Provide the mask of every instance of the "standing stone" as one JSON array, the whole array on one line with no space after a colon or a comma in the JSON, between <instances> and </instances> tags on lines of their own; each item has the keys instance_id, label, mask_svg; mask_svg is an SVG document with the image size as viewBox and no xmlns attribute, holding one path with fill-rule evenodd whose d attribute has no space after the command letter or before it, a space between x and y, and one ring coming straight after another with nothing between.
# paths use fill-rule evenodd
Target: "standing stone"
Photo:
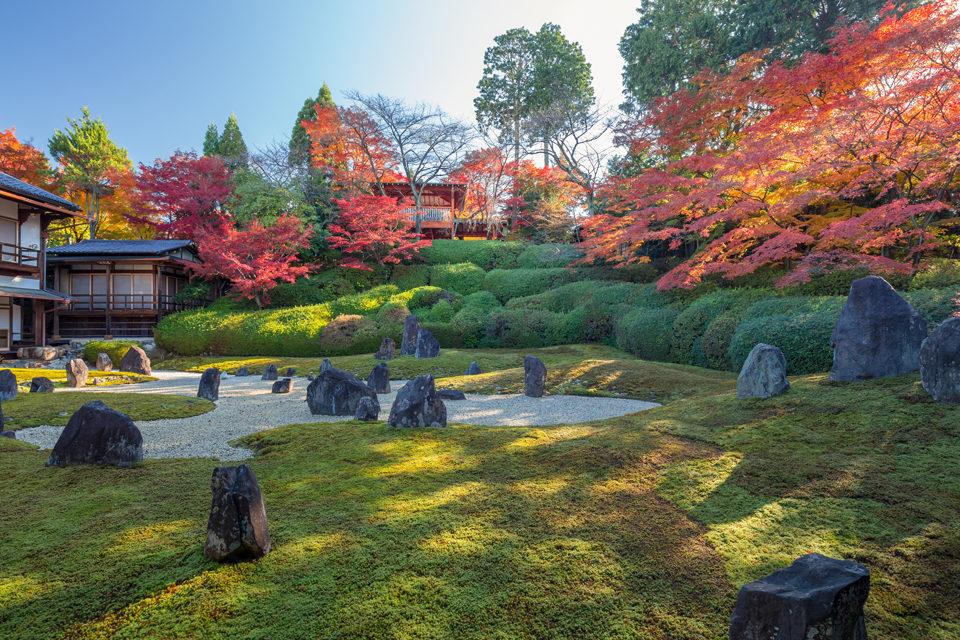
<instances>
[{"instance_id":1,"label":"standing stone","mask_svg":"<svg viewBox=\"0 0 960 640\"><path fill-rule=\"evenodd\" d=\"M359 402L364 397L376 397L376 393L362 381L352 374L335 368L323 371L307 386L307 402L312 415L354 416Z\"/></svg>"},{"instance_id":2,"label":"standing stone","mask_svg":"<svg viewBox=\"0 0 960 640\"><path fill-rule=\"evenodd\" d=\"M960 317L952 317L941 324L923 341L920 352L920 371L923 388L938 402L953 403L960 403Z\"/></svg>"},{"instance_id":3,"label":"standing stone","mask_svg":"<svg viewBox=\"0 0 960 640\"><path fill-rule=\"evenodd\" d=\"M57 441L47 461L45 466L62 466L84 464L98 464L128 467L142 460L142 437L139 430L128 416L112 409L100 401L93 401L85 404L72 415L66 427Z\"/></svg>"},{"instance_id":4,"label":"standing stone","mask_svg":"<svg viewBox=\"0 0 960 640\"><path fill-rule=\"evenodd\" d=\"M151 363L144 350L137 346L131 346L121 360L120 369L122 371L138 373L144 375L151 375Z\"/></svg>"},{"instance_id":5,"label":"standing stone","mask_svg":"<svg viewBox=\"0 0 960 640\"><path fill-rule=\"evenodd\" d=\"M31 380L30 393L49 393L54 391L54 382L48 378L44 377L35 377Z\"/></svg>"},{"instance_id":6,"label":"standing stone","mask_svg":"<svg viewBox=\"0 0 960 640\"><path fill-rule=\"evenodd\" d=\"M542 397L544 394L544 390L546 379L546 368L543 362L539 358L532 356L525 356L524 361L524 395L531 397Z\"/></svg>"},{"instance_id":7,"label":"standing stone","mask_svg":"<svg viewBox=\"0 0 960 640\"><path fill-rule=\"evenodd\" d=\"M477 375L481 374L480 368L477 361L471 362L466 371L465 375Z\"/></svg>"},{"instance_id":8,"label":"standing stone","mask_svg":"<svg viewBox=\"0 0 960 640\"><path fill-rule=\"evenodd\" d=\"M297 374L294 367L288 367L287 371L286 369L285 377L293 377Z\"/></svg>"},{"instance_id":9,"label":"standing stone","mask_svg":"<svg viewBox=\"0 0 960 640\"><path fill-rule=\"evenodd\" d=\"M376 397L362 397L358 403L354 418L363 421L374 421L378 419L380 410L380 406Z\"/></svg>"},{"instance_id":10,"label":"standing stone","mask_svg":"<svg viewBox=\"0 0 960 640\"><path fill-rule=\"evenodd\" d=\"M97 370L102 371L106 371L108 372L113 370L113 364L112 360L108 354L102 352L97 355L96 366Z\"/></svg>"},{"instance_id":11,"label":"standing stone","mask_svg":"<svg viewBox=\"0 0 960 640\"><path fill-rule=\"evenodd\" d=\"M466 400L466 396L462 391L454 389L440 389L437 393L440 398L444 400L455 401Z\"/></svg>"},{"instance_id":12,"label":"standing stone","mask_svg":"<svg viewBox=\"0 0 960 640\"><path fill-rule=\"evenodd\" d=\"M415 353L415 358L433 358L439 356L440 345L438 341L427 328L424 327L419 330L417 340L417 345Z\"/></svg>"},{"instance_id":13,"label":"standing stone","mask_svg":"<svg viewBox=\"0 0 960 640\"><path fill-rule=\"evenodd\" d=\"M0 372L0 402L3 402L15 399L17 397L18 387L15 374L10 369L2 369Z\"/></svg>"},{"instance_id":14,"label":"standing stone","mask_svg":"<svg viewBox=\"0 0 960 640\"><path fill-rule=\"evenodd\" d=\"M863 607L869 593L869 571L858 563L833 559L817 553L810 553L798 559L789 567L778 570L766 577L746 585L740 590L730 622L729 640L867 640L863 611Z\"/></svg>"},{"instance_id":15,"label":"standing stone","mask_svg":"<svg viewBox=\"0 0 960 640\"><path fill-rule=\"evenodd\" d=\"M254 472L246 464L235 467L215 467L211 480L213 497L208 524L207 537L203 552L205 556L217 561L241 561L259 558L269 553L271 544L262 492Z\"/></svg>"},{"instance_id":16,"label":"standing stone","mask_svg":"<svg viewBox=\"0 0 960 640\"><path fill-rule=\"evenodd\" d=\"M374 354L374 359L379 360L392 360L395 356L395 343L393 339L389 338L383 338L379 350Z\"/></svg>"},{"instance_id":17,"label":"standing stone","mask_svg":"<svg viewBox=\"0 0 960 640\"><path fill-rule=\"evenodd\" d=\"M285 378L275 381L272 386L271 393L278 394L292 393L293 383L292 378L286 377Z\"/></svg>"},{"instance_id":18,"label":"standing stone","mask_svg":"<svg viewBox=\"0 0 960 640\"><path fill-rule=\"evenodd\" d=\"M425 427L446 427L447 423L446 407L437 393L433 376L429 374L424 374L410 381L398 392L391 409L387 423L390 426L402 428Z\"/></svg>"},{"instance_id":19,"label":"standing stone","mask_svg":"<svg viewBox=\"0 0 960 640\"><path fill-rule=\"evenodd\" d=\"M0 436L15 439L14 431L5 431L5 419L3 415L2 406L2 402L0 402Z\"/></svg>"},{"instance_id":20,"label":"standing stone","mask_svg":"<svg viewBox=\"0 0 960 640\"><path fill-rule=\"evenodd\" d=\"M67 382L68 387L82 387L86 385L88 377L89 371L87 366L83 360L79 358L74 358L68 362L65 368L66 372Z\"/></svg>"},{"instance_id":21,"label":"standing stone","mask_svg":"<svg viewBox=\"0 0 960 640\"><path fill-rule=\"evenodd\" d=\"M243 366L236 370L234 374L235 377L244 377L249 375L248 367L247 366Z\"/></svg>"},{"instance_id":22,"label":"standing stone","mask_svg":"<svg viewBox=\"0 0 960 640\"><path fill-rule=\"evenodd\" d=\"M278 370L276 365L271 363L265 370L262 375L261 380L268 381L278 380Z\"/></svg>"},{"instance_id":23,"label":"standing stone","mask_svg":"<svg viewBox=\"0 0 960 640\"><path fill-rule=\"evenodd\" d=\"M784 355L778 347L762 343L758 343L751 351L745 361L737 380L737 394L739 399L754 398L768 398L780 395L790 388L786 375L786 363Z\"/></svg>"},{"instance_id":24,"label":"standing stone","mask_svg":"<svg viewBox=\"0 0 960 640\"><path fill-rule=\"evenodd\" d=\"M883 279L873 275L853 281L846 302L831 337L831 345L834 349L834 359L830 379L845 381L854 381L900 375L919 369L919 349L927 334L927 322Z\"/></svg>"},{"instance_id":25,"label":"standing stone","mask_svg":"<svg viewBox=\"0 0 960 640\"><path fill-rule=\"evenodd\" d=\"M326 358L322 361L320 369L320 373L324 373L324 372L333 370L334 368L330 360Z\"/></svg>"},{"instance_id":26,"label":"standing stone","mask_svg":"<svg viewBox=\"0 0 960 640\"><path fill-rule=\"evenodd\" d=\"M367 385L377 393L390 393L391 391L388 365L385 361L374 366L366 381Z\"/></svg>"},{"instance_id":27,"label":"standing stone","mask_svg":"<svg viewBox=\"0 0 960 640\"><path fill-rule=\"evenodd\" d=\"M219 386L220 385L221 371L217 368L208 368L203 373L200 379L199 385L197 393L197 397L206 399L212 401L218 400Z\"/></svg>"},{"instance_id":28,"label":"standing stone","mask_svg":"<svg viewBox=\"0 0 960 640\"><path fill-rule=\"evenodd\" d=\"M400 355L414 355L417 349L418 337L420 326L419 318L413 314L409 314L404 321Z\"/></svg>"}]
</instances>

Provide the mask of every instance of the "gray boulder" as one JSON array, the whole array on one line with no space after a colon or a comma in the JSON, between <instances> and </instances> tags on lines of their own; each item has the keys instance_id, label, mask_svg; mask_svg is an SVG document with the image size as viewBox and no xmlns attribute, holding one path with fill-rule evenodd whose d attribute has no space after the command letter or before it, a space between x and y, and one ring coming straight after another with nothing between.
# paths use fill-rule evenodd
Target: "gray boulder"
<instances>
[{"instance_id":1,"label":"gray boulder","mask_svg":"<svg viewBox=\"0 0 960 640\"><path fill-rule=\"evenodd\" d=\"M414 354L416 358L434 358L439 356L440 346L438 341L428 329L422 326L418 333L416 350Z\"/></svg>"},{"instance_id":2,"label":"gray boulder","mask_svg":"<svg viewBox=\"0 0 960 640\"><path fill-rule=\"evenodd\" d=\"M437 393L433 376L429 374L424 374L406 383L404 387L400 389L392 406L387 423L390 426L403 428L424 427L446 427L447 423L445 405Z\"/></svg>"},{"instance_id":3,"label":"gray boulder","mask_svg":"<svg viewBox=\"0 0 960 640\"><path fill-rule=\"evenodd\" d=\"M142 437L139 430L128 416L112 409L100 401L93 401L85 404L72 415L66 427L57 441L47 461L45 466L61 466L85 464L95 464L128 467L142 460Z\"/></svg>"},{"instance_id":4,"label":"gray boulder","mask_svg":"<svg viewBox=\"0 0 960 640\"><path fill-rule=\"evenodd\" d=\"M235 467L215 467L211 480L213 497L208 524L204 555L216 561L241 561L259 558L269 553L271 544L262 492L254 472L246 464Z\"/></svg>"},{"instance_id":5,"label":"gray boulder","mask_svg":"<svg viewBox=\"0 0 960 640\"><path fill-rule=\"evenodd\" d=\"M364 397L376 397L376 393L364 383L351 373L335 368L331 368L320 373L307 387L307 402L312 415L354 416L359 402Z\"/></svg>"},{"instance_id":6,"label":"gray boulder","mask_svg":"<svg viewBox=\"0 0 960 640\"><path fill-rule=\"evenodd\" d=\"M292 392L293 384L292 378L286 377L276 381L272 384L271 393L278 394L286 394Z\"/></svg>"},{"instance_id":7,"label":"gray boulder","mask_svg":"<svg viewBox=\"0 0 960 640\"><path fill-rule=\"evenodd\" d=\"M524 395L531 397L542 397L544 394L544 390L546 379L546 368L543 362L539 358L532 356L525 356L524 361Z\"/></svg>"},{"instance_id":8,"label":"gray boulder","mask_svg":"<svg viewBox=\"0 0 960 640\"><path fill-rule=\"evenodd\" d=\"M271 363L271 364L267 366L262 375L260 380L269 381L273 381L278 379L278 370L275 364Z\"/></svg>"},{"instance_id":9,"label":"gray boulder","mask_svg":"<svg viewBox=\"0 0 960 640\"><path fill-rule=\"evenodd\" d=\"M5 419L3 415L2 406L2 402L0 402L0 436L15 439L15 432L5 430Z\"/></svg>"},{"instance_id":10,"label":"gray boulder","mask_svg":"<svg viewBox=\"0 0 960 640\"><path fill-rule=\"evenodd\" d=\"M920 373L923 387L937 402L960 403L960 317L952 317L941 324L923 341L920 352Z\"/></svg>"},{"instance_id":11,"label":"gray boulder","mask_svg":"<svg viewBox=\"0 0 960 640\"><path fill-rule=\"evenodd\" d=\"M134 346L129 348L121 360L120 367L120 371L132 372L147 375L152 373L150 360L143 349L137 346Z\"/></svg>"},{"instance_id":12,"label":"gray boulder","mask_svg":"<svg viewBox=\"0 0 960 640\"><path fill-rule=\"evenodd\" d=\"M287 371L286 369L285 377L293 377L296 375L296 371L294 367L288 367Z\"/></svg>"},{"instance_id":13,"label":"gray boulder","mask_svg":"<svg viewBox=\"0 0 960 640\"><path fill-rule=\"evenodd\" d=\"M472 361L468 367L464 375L478 375L482 373L478 364L476 361Z\"/></svg>"},{"instance_id":14,"label":"gray boulder","mask_svg":"<svg viewBox=\"0 0 960 640\"><path fill-rule=\"evenodd\" d=\"M403 355L414 355L417 349L418 337L420 326L419 318L413 314L409 314L404 320L400 354Z\"/></svg>"},{"instance_id":15,"label":"gray boulder","mask_svg":"<svg viewBox=\"0 0 960 640\"><path fill-rule=\"evenodd\" d=\"M729 640L867 640L863 614L863 607L869 593L869 571L858 563L833 559L816 553L812 553L799 558L790 566L741 588L730 622Z\"/></svg>"},{"instance_id":16,"label":"gray boulder","mask_svg":"<svg viewBox=\"0 0 960 640\"><path fill-rule=\"evenodd\" d=\"M54 382L48 378L40 376L42 377L35 377L31 380L30 393L50 393L54 391Z\"/></svg>"},{"instance_id":17,"label":"gray boulder","mask_svg":"<svg viewBox=\"0 0 960 640\"><path fill-rule=\"evenodd\" d=\"M927 335L927 322L883 279L873 275L854 281L831 338L835 356L829 378L842 381L854 381L900 375L919 369L919 347Z\"/></svg>"},{"instance_id":18,"label":"gray boulder","mask_svg":"<svg viewBox=\"0 0 960 640\"><path fill-rule=\"evenodd\" d=\"M382 362L374 366L366 380L366 384L377 393L390 393L391 391L389 372L388 366L386 362Z\"/></svg>"},{"instance_id":19,"label":"gray boulder","mask_svg":"<svg viewBox=\"0 0 960 640\"><path fill-rule=\"evenodd\" d=\"M67 380L67 386L72 387L82 387L86 385L89 373L86 363L80 358L74 358L68 362L65 368Z\"/></svg>"},{"instance_id":20,"label":"gray boulder","mask_svg":"<svg viewBox=\"0 0 960 640\"><path fill-rule=\"evenodd\" d=\"M3 402L15 399L18 393L18 386L15 374L9 369L2 369L0 372L0 402Z\"/></svg>"},{"instance_id":21,"label":"gray boulder","mask_svg":"<svg viewBox=\"0 0 960 640\"><path fill-rule=\"evenodd\" d=\"M217 368L208 368L203 373L200 379L197 393L197 397L206 399L212 401L218 400L219 387L221 376L221 371Z\"/></svg>"},{"instance_id":22,"label":"gray boulder","mask_svg":"<svg viewBox=\"0 0 960 640\"><path fill-rule=\"evenodd\" d=\"M97 370L102 371L106 371L108 372L113 370L113 364L112 360L108 354L102 352L97 355L96 366Z\"/></svg>"},{"instance_id":23,"label":"gray boulder","mask_svg":"<svg viewBox=\"0 0 960 640\"><path fill-rule=\"evenodd\" d=\"M326 358L321 362L320 372L322 373L328 371L335 369L334 368L330 360Z\"/></svg>"},{"instance_id":24,"label":"gray boulder","mask_svg":"<svg viewBox=\"0 0 960 640\"><path fill-rule=\"evenodd\" d=\"M243 366L236 370L234 374L235 377L244 377L249 375L248 367L247 366Z\"/></svg>"},{"instance_id":25,"label":"gray boulder","mask_svg":"<svg viewBox=\"0 0 960 640\"><path fill-rule=\"evenodd\" d=\"M374 359L379 360L392 360L395 356L396 347L393 339L389 338L383 338L379 350L374 354Z\"/></svg>"},{"instance_id":26,"label":"gray boulder","mask_svg":"<svg viewBox=\"0 0 960 640\"><path fill-rule=\"evenodd\" d=\"M758 343L751 351L744 362L737 380L737 394L739 399L754 398L768 398L780 395L790 388L786 375L786 363L784 355L778 347L762 343Z\"/></svg>"},{"instance_id":27,"label":"gray boulder","mask_svg":"<svg viewBox=\"0 0 960 640\"><path fill-rule=\"evenodd\" d=\"M374 421L378 419L380 410L380 406L376 397L362 397L358 403L354 416L355 420L368 421Z\"/></svg>"},{"instance_id":28,"label":"gray boulder","mask_svg":"<svg viewBox=\"0 0 960 640\"><path fill-rule=\"evenodd\" d=\"M437 391L438 396L443 400L454 401L466 400L466 396L462 391L454 389L441 389Z\"/></svg>"}]
</instances>

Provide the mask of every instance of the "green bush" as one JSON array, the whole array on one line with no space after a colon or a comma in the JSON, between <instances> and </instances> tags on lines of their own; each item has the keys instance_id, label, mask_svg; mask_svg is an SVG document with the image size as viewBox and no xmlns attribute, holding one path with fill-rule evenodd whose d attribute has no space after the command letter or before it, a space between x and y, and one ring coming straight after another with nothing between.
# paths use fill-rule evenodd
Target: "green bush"
<instances>
[{"instance_id":1,"label":"green bush","mask_svg":"<svg viewBox=\"0 0 960 640\"><path fill-rule=\"evenodd\" d=\"M443 322L430 321L422 322L422 326L430 330L439 343L442 348L462 348L466 346L463 337L452 324Z\"/></svg>"},{"instance_id":2,"label":"green bush","mask_svg":"<svg viewBox=\"0 0 960 640\"><path fill-rule=\"evenodd\" d=\"M463 347L472 348L479 347L483 338L485 329L488 309L483 309L471 306L463 306L465 307L456 313L450 322L450 327L458 336Z\"/></svg>"},{"instance_id":3,"label":"green bush","mask_svg":"<svg viewBox=\"0 0 960 640\"><path fill-rule=\"evenodd\" d=\"M574 261L583 257L583 253L576 245L566 244L528 244L518 258L517 262L520 268L545 268L568 267Z\"/></svg>"},{"instance_id":4,"label":"green bush","mask_svg":"<svg viewBox=\"0 0 960 640\"><path fill-rule=\"evenodd\" d=\"M547 344L551 345L590 342L606 342L610 341L614 333L618 319L628 314L632 310L626 305L588 304L590 305L581 305L566 313L556 313L549 326L545 339Z\"/></svg>"},{"instance_id":5,"label":"green bush","mask_svg":"<svg viewBox=\"0 0 960 640\"><path fill-rule=\"evenodd\" d=\"M709 324L720 315L734 307L745 307L766 294L763 290L740 289L720 289L696 299L684 308L677 317L673 329L674 338L671 347L671 361L682 364L693 364L699 366L707 366L707 359L702 347L702 337Z\"/></svg>"},{"instance_id":6,"label":"green bush","mask_svg":"<svg viewBox=\"0 0 960 640\"><path fill-rule=\"evenodd\" d=\"M433 286L423 286L410 291L406 292L409 296L406 306L412 310L414 309L427 308L431 307L440 299L443 289Z\"/></svg>"},{"instance_id":7,"label":"green bush","mask_svg":"<svg viewBox=\"0 0 960 640\"><path fill-rule=\"evenodd\" d=\"M430 273L430 285L438 287L465 295L474 293L480 290L483 284L485 274L484 270L472 263L466 262L457 264L444 264L433 266Z\"/></svg>"},{"instance_id":8,"label":"green bush","mask_svg":"<svg viewBox=\"0 0 960 640\"><path fill-rule=\"evenodd\" d=\"M373 315L387 302L394 296L399 293L399 289L394 285L382 285L363 292L349 296L345 296L328 303L331 315Z\"/></svg>"},{"instance_id":9,"label":"green bush","mask_svg":"<svg viewBox=\"0 0 960 640\"><path fill-rule=\"evenodd\" d=\"M550 325L557 315L550 312L530 309L504 309L490 312L486 320L484 337L482 341L482 346L492 348L524 348L544 346Z\"/></svg>"},{"instance_id":10,"label":"green bush","mask_svg":"<svg viewBox=\"0 0 960 640\"><path fill-rule=\"evenodd\" d=\"M484 280L483 289L493 293L498 299L504 303L514 298L538 294L579 279L576 274L567 269L559 268L547 269L496 269L488 272Z\"/></svg>"},{"instance_id":11,"label":"green bush","mask_svg":"<svg viewBox=\"0 0 960 640\"><path fill-rule=\"evenodd\" d=\"M658 361L669 361L673 331L673 325L681 310L674 308L639 308L624 316L617 324L615 333L617 346L643 359Z\"/></svg>"},{"instance_id":12,"label":"green bush","mask_svg":"<svg viewBox=\"0 0 960 640\"><path fill-rule=\"evenodd\" d=\"M326 324L321 332L320 345L324 353L334 355L375 351L380 342L376 322L371 318L359 315L339 315Z\"/></svg>"},{"instance_id":13,"label":"green bush","mask_svg":"<svg viewBox=\"0 0 960 640\"><path fill-rule=\"evenodd\" d=\"M931 329L954 315L959 309L956 301L960 296L957 286L946 286L946 287L926 289L906 292L903 296L927 322Z\"/></svg>"},{"instance_id":14,"label":"green bush","mask_svg":"<svg viewBox=\"0 0 960 640\"><path fill-rule=\"evenodd\" d=\"M376 318L377 323L382 326L402 325L403 321L410 312L405 305L390 301L386 303L377 311Z\"/></svg>"},{"instance_id":15,"label":"green bush","mask_svg":"<svg viewBox=\"0 0 960 640\"><path fill-rule=\"evenodd\" d=\"M960 260L950 259L935 259L927 262L919 272L914 276L909 285L910 290L933 288L940 288L960 285Z\"/></svg>"},{"instance_id":16,"label":"green bush","mask_svg":"<svg viewBox=\"0 0 960 640\"><path fill-rule=\"evenodd\" d=\"M92 341L88 342L84 345L83 354L84 359L91 365L95 366L99 352L106 353L110 358L113 363L115 369L119 369L120 362L130 347L137 346L141 346L139 342L131 341L112 340L108 341Z\"/></svg>"},{"instance_id":17,"label":"green bush","mask_svg":"<svg viewBox=\"0 0 960 640\"><path fill-rule=\"evenodd\" d=\"M833 351L828 343L839 313L839 308L836 315L810 312L751 318L741 321L730 341L728 358L734 370L739 370L750 351L757 343L765 343L779 347L785 355L788 375L822 372L832 367Z\"/></svg>"},{"instance_id":18,"label":"green bush","mask_svg":"<svg viewBox=\"0 0 960 640\"><path fill-rule=\"evenodd\" d=\"M482 311L487 311L501 306L495 295L487 291L479 291L464 297L462 308L470 308Z\"/></svg>"},{"instance_id":19,"label":"green bush","mask_svg":"<svg viewBox=\"0 0 960 640\"><path fill-rule=\"evenodd\" d=\"M429 283L431 267L428 265L395 265L392 270L389 283L397 285L401 290L406 290L428 285Z\"/></svg>"},{"instance_id":20,"label":"green bush","mask_svg":"<svg viewBox=\"0 0 960 640\"><path fill-rule=\"evenodd\" d=\"M634 283L652 283L662 274L652 263L643 263L641 264L630 264L617 267L610 265L598 265L590 266L578 265L573 267L580 276L585 279L612 281L622 281Z\"/></svg>"},{"instance_id":21,"label":"green bush","mask_svg":"<svg viewBox=\"0 0 960 640\"><path fill-rule=\"evenodd\" d=\"M441 299L434 304L430 311L430 317L434 322L449 323L453 317L455 313L452 305L446 300Z\"/></svg>"},{"instance_id":22,"label":"green bush","mask_svg":"<svg viewBox=\"0 0 960 640\"><path fill-rule=\"evenodd\" d=\"M525 243L517 242L508 242L492 240L466 241L460 240L433 240L430 247L423 248L419 254L422 259L431 264L454 264L470 262L487 271L495 268L504 269L513 269L518 267L518 258L525 247Z\"/></svg>"},{"instance_id":23,"label":"green bush","mask_svg":"<svg viewBox=\"0 0 960 640\"><path fill-rule=\"evenodd\" d=\"M706 367L714 369L727 370L734 370L732 363L728 359L728 351L731 339L743 317L745 310L741 308L727 311L721 314L711 322L704 331L700 343L700 351L702 352Z\"/></svg>"}]
</instances>

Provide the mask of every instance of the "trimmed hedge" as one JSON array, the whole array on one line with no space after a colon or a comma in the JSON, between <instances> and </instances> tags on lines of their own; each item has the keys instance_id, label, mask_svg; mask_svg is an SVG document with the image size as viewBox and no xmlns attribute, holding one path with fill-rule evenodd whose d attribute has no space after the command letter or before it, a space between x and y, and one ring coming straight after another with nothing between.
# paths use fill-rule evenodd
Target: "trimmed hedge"
<instances>
[{"instance_id":1,"label":"trimmed hedge","mask_svg":"<svg viewBox=\"0 0 960 640\"><path fill-rule=\"evenodd\" d=\"M787 373L791 375L821 372L831 369L834 353L830 345L830 337L839 315L840 307L836 307L833 313L817 312L789 313L771 316L749 318L740 323L730 341L728 357L734 371L739 370L750 351L758 343L765 343L777 346L783 351L787 365Z\"/></svg>"},{"instance_id":2,"label":"trimmed hedge","mask_svg":"<svg viewBox=\"0 0 960 640\"><path fill-rule=\"evenodd\" d=\"M673 325L680 312L678 308L663 308L657 309L639 308L626 315L617 325L615 334L617 346L643 359L658 361L669 361L673 332Z\"/></svg>"},{"instance_id":3,"label":"trimmed hedge","mask_svg":"<svg viewBox=\"0 0 960 640\"><path fill-rule=\"evenodd\" d=\"M493 293L501 302L505 303L515 298L537 294L580 279L576 274L567 269L561 268L549 268L547 269L496 269L488 272L485 277L483 285L484 289Z\"/></svg>"},{"instance_id":4,"label":"trimmed hedge","mask_svg":"<svg viewBox=\"0 0 960 640\"><path fill-rule=\"evenodd\" d=\"M573 244L529 244L519 256L517 260L519 268L545 268L568 267L574 261L583 257L583 252Z\"/></svg>"},{"instance_id":5,"label":"trimmed hedge","mask_svg":"<svg viewBox=\"0 0 960 640\"><path fill-rule=\"evenodd\" d=\"M432 240L431 246L420 249L419 255L426 262L433 265L442 264L455 264L470 262L487 271L497 268L502 269L513 269L518 267L518 258L525 248L525 243L490 240L467 241L459 240L440 240Z\"/></svg>"},{"instance_id":6,"label":"trimmed hedge","mask_svg":"<svg viewBox=\"0 0 960 640\"><path fill-rule=\"evenodd\" d=\"M931 329L953 316L959 310L956 301L960 295L956 286L948 286L935 289L925 289L907 292L903 296L927 322Z\"/></svg>"},{"instance_id":7,"label":"trimmed hedge","mask_svg":"<svg viewBox=\"0 0 960 640\"><path fill-rule=\"evenodd\" d=\"M466 263L435 265L430 272L430 285L466 295L479 291L482 287L485 275L485 271L473 263L465 262Z\"/></svg>"},{"instance_id":8,"label":"trimmed hedge","mask_svg":"<svg viewBox=\"0 0 960 640\"><path fill-rule=\"evenodd\" d=\"M112 341L92 341L85 343L83 351L83 357L90 365L95 366L99 353L104 352L110 357L115 369L119 369L120 362L131 346L141 346L140 342L130 341L110 340Z\"/></svg>"},{"instance_id":9,"label":"trimmed hedge","mask_svg":"<svg viewBox=\"0 0 960 640\"><path fill-rule=\"evenodd\" d=\"M673 327L674 338L671 347L671 358L673 362L707 367L707 358L702 347L702 337L712 321L725 312L736 307L745 308L763 296L766 292L747 289L721 289L696 299L682 310L678 316Z\"/></svg>"},{"instance_id":10,"label":"trimmed hedge","mask_svg":"<svg viewBox=\"0 0 960 640\"><path fill-rule=\"evenodd\" d=\"M463 304L463 308L471 308L483 311L487 311L501 306L499 300L491 293L487 291L479 291L464 297Z\"/></svg>"},{"instance_id":11,"label":"trimmed hedge","mask_svg":"<svg viewBox=\"0 0 960 640\"><path fill-rule=\"evenodd\" d=\"M401 290L406 290L428 285L429 284L431 267L428 265L395 265L392 270L389 283L397 285Z\"/></svg>"}]
</instances>

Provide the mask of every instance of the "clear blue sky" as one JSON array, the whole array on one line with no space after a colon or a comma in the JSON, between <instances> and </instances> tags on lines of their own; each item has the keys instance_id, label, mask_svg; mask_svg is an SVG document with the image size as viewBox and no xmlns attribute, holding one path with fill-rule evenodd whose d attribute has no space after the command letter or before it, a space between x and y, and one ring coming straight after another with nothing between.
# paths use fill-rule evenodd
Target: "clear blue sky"
<instances>
[{"instance_id":1,"label":"clear blue sky","mask_svg":"<svg viewBox=\"0 0 960 640\"><path fill-rule=\"evenodd\" d=\"M472 102L482 69L482 55L497 34L521 25L533 30L548 21L558 24L568 39L580 42L592 67L598 98L613 105L620 103L622 62L616 46L626 26L637 19L633 0L488 0L474 3L451 0L234 1L138 1L9 2L4 9L4 80L0 108L0 130L16 126L18 137L46 150L47 139L85 104L108 125L115 142L127 148L134 162L148 162L181 149L199 149L205 129L211 120L221 127L230 112L235 112L249 148L288 137L297 111L326 82L339 102L344 90L383 94L436 104L448 112L473 120Z\"/></svg>"}]
</instances>

